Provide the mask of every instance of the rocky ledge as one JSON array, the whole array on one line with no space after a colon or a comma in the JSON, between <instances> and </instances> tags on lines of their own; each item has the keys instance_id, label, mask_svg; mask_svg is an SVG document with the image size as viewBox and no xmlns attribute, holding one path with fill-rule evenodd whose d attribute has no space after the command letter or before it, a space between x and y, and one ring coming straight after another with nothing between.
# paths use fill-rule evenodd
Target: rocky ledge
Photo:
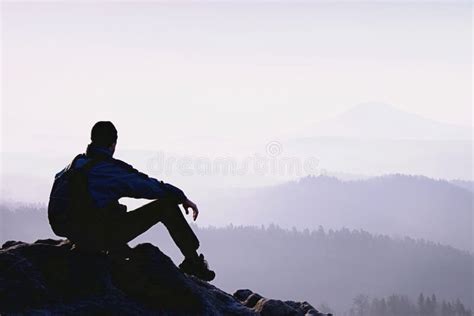
<instances>
[{"instance_id":1,"label":"rocky ledge","mask_svg":"<svg viewBox=\"0 0 474 316\"><path fill-rule=\"evenodd\" d=\"M231 295L206 282L182 273L174 264L171 259L154 246L148 243L137 245L128 260L111 258L104 254L88 254L75 250L68 240L37 240L31 244L14 241L7 241L0 250L0 314L71 315L103 315L284 315L326 315L319 312L307 302L284 301L265 298L249 290L239 290Z\"/></svg>"}]
</instances>

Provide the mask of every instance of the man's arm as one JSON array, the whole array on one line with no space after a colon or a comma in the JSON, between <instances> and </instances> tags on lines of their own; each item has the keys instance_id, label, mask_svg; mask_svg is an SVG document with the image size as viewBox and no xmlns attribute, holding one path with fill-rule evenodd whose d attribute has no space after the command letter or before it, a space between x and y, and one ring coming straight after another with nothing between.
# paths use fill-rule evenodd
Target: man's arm
<instances>
[{"instance_id":1,"label":"man's arm","mask_svg":"<svg viewBox=\"0 0 474 316\"><path fill-rule=\"evenodd\" d=\"M114 177L115 189L120 196L125 197L153 199L169 199L174 201L178 204L183 203L186 199L184 192L178 188L172 185L148 176L140 172L128 171L119 173Z\"/></svg>"},{"instance_id":2,"label":"man's arm","mask_svg":"<svg viewBox=\"0 0 474 316\"><path fill-rule=\"evenodd\" d=\"M132 166L120 161L118 161L117 167L119 168L114 177L114 189L119 196L126 197L152 199L166 199L178 204L182 204L187 215L189 212L189 208L191 208L193 212L193 218L195 221L199 213L197 205L188 199L182 190L168 183L165 183L149 176L133 168Z\"/></svg>"}]
</instances>

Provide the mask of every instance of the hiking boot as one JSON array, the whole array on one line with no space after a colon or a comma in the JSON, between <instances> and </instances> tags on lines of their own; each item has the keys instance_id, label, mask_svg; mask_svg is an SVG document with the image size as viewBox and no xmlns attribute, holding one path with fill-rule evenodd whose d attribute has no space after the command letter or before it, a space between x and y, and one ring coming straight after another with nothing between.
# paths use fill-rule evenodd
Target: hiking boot
<instances>
[{"instance_id":1,"label":"hiking boot","mask_svg":"<svg viewBox=\"0 0 474 316\"><path fill-rule=\"evenodd\" d=\"M212 281L215 277L215 271L209 270L207 261L204 258L203 254L200 254L198 257L190 259L191 258L187 258L179 265L179 269L183 272L197 277L202 280L207 281Z\"/></svg>"}]
</instances>

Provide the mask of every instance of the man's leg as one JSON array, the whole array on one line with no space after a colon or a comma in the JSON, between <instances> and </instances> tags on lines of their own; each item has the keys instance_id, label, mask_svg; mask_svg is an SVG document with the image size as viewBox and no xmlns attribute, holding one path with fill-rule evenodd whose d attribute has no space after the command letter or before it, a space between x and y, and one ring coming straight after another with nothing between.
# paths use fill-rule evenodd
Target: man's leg
<instances>
[{"instance_id":1,"label":"man's leg","mask_svg":"<svg viewBox=\"0 0 474 316\"><path fill-rule=\"evenodd\" d=\"M182 271L196 276L201 279L209 282L215 278L215 273L208 268L207 262L202 254L198 255L196 251L199 246L199 241L186 220L178 205L165 201L159 201L158 200L147 204L133 211L124 213L110 220L110 223L106 223L109 249L113 248L127 243L146 231L158 222L162 222L168 230L172 238L185 257L185 259L179 266Z\"/></svg>"},{"instance_id":2,"label":"man's leg","mask_svg":"<svg viewBox=\"0 0 474 316\"><path fill-rule=\"evenodd\" d=\"M108 243L110 246L125 244L137 237L149 229L157 223L162 222L168 230L173 240L186 258L194 258L198 256L196 251L199 246L199 241L186 220L178 205L172 203L164 200L156 200L134 210L117 216L111 216L109 223L105 223Z\"/></svg>"}]
</instances>

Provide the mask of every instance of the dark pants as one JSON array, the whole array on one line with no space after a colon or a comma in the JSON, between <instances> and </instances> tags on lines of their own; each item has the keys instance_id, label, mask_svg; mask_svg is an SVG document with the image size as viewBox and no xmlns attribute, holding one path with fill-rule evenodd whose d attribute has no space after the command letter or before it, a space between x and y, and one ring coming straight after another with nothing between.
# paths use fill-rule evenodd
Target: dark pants
<instances>
[{"instance_id":1,"label":"dark pants","mask_svg":"<svg viewBox=\"0 0 474 316\"><path fill-rule=\"evenodd\" d=\"M159 222L162 222L168 230L172 238L181 251L184 256L188 258L195 256L199 245L199 241L186 220L178 205L167 201L162 201L156 200L147 204L132 211L128 212L118 209L97 209L79 216L69 227L69 233L67 237L80 247L92 250L107 250L121 247L146 231Z\"/></svg>"}]
</instances>

